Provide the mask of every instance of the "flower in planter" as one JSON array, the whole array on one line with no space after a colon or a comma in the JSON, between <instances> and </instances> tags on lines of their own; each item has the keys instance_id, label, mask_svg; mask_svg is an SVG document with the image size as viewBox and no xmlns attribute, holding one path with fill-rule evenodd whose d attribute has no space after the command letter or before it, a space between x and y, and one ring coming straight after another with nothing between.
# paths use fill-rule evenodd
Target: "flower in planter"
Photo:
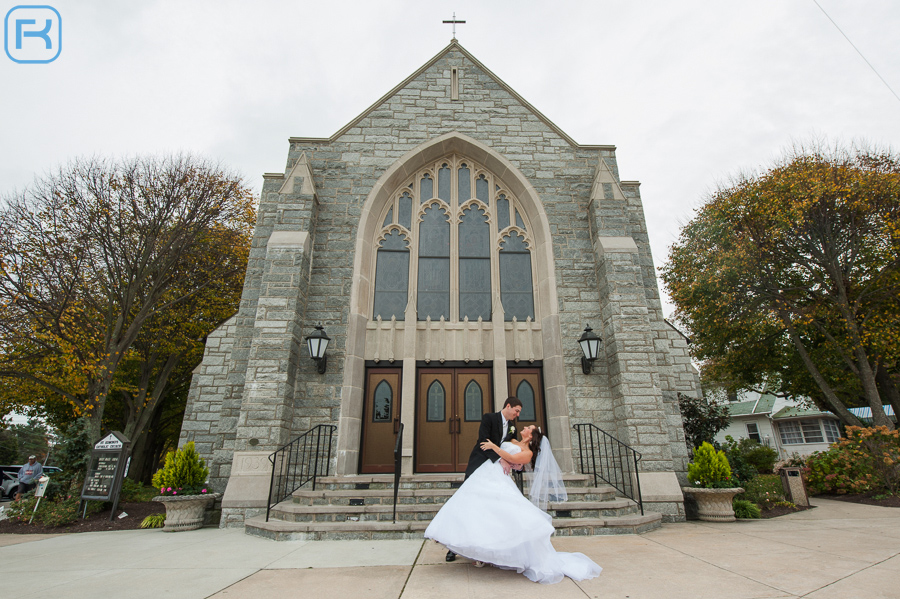
<instances>
[{"instance_id":1,"label":"flower in planter","mask_svg":"<svg viewBox=\"0 0 900 599\"><path fill-rule=\"evenodd\" d=\"M188 442L180 449L167 455L164 466L153 475L152 483L159 488L161 495L196 495L205 494L207 489L203 484L210 473L205 462L196 452L193 442Z\"/></svg>"}]
</instances>

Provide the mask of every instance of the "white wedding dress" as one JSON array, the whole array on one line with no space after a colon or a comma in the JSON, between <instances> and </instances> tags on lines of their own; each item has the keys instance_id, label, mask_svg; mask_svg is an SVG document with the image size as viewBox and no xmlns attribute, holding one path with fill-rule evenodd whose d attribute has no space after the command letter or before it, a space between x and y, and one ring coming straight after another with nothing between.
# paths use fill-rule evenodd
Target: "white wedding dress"
<instances>
[{"instance_id":1,"label":"white wedding dress","mask_svg":"<svg viewBox=\"0 0 900 599\"><path fill-rule=\"evenodd\" d=\"M556 552L549 539L555 532L550 515L538 508L521 493L511 477L504 474L500 462L487 461L472 474L440 510L425 531L425 537L436 541L456 553L465 557L522 573L532 581L548 584L560 582L565 575L577 581L599 576L602 568L582 553ZM520 448L512 443L503 443L500 447L511 454L520 452Z\"/></svg>"}]
</instances>

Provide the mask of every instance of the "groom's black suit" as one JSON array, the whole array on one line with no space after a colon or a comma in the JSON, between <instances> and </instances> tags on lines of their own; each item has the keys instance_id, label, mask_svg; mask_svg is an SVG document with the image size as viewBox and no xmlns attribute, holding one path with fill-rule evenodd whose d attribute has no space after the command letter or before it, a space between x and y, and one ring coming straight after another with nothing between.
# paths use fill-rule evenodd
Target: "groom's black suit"
<instances>
[{"instance_id":1,"label":"groom's black suit","mask_svg":"<svg viewBox=\"0 0 900 599\"><path fill-rule=\"evenodd\" d=\"M500 457L492 450L482 450L480 444L486 440L490 440L499 446L503 442L516 438L516 429L513 421L507 421L506 431L503 429L501 412L483 414L476 443L471 453L465 473L466 480L476 469L489 459L495 463Z\"/></svg>"}]
</instances>

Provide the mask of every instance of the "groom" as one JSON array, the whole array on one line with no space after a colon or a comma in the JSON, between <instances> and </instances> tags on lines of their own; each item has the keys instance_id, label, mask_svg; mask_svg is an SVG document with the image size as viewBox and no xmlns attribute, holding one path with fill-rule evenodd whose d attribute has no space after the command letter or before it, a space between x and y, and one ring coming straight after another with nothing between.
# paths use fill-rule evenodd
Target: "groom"
<instances>
[{"instance_id":1,"label":"groom","mask_svg":"<svg viewBox=\"0 0 900 599\"><path fill-rule=\"evenodd\" d=\"M500 412L483 414L476 443L470 455L465 474L465 479L472 475L485 461L490 460L494 462L501 458L492 450L482 450L480 444L486 440L491 440L498 446L503 442L516 438L517 433L514 421L520 414L522 407L522 402L517 398L513 396L507 398ZM456 554L449 549L444 560L448 562L456 561Z\"/></svg>"}]
</instances>

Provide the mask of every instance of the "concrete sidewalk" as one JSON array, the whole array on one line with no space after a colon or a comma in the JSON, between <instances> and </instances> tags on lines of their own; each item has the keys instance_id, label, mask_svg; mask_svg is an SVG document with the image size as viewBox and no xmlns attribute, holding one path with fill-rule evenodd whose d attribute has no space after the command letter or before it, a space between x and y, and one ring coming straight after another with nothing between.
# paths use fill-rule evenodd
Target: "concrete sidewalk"
<instances>
[{"instance_id":1,"label":"concrete sidewalk","mask_svg":"<svg viewBox=\"0 0 900 599\"><path fill-rule=\"evenodd\" d=\"M174 534L146 530L58 535L0 535L0 580L10 596L84 599L105 595L139 598L335 598L340 597L416 599L438 597L483 598L514 594L522 597L630 599L700 599L808 597L812 599L894 599L900 595L900 510L814 499L816 509L771 520L717 524L691 522L665 525L660 529L640 536L572 537L553 539L557 550L585 552L605 569L598 578L578 583L567 579L556 585L538 585L515 573L491 568L477 569L465 560L445 564L443 548L430 541L358 541L276 542L245 535L241 530L206 529Z\"/></svg>"}]
</instances>

